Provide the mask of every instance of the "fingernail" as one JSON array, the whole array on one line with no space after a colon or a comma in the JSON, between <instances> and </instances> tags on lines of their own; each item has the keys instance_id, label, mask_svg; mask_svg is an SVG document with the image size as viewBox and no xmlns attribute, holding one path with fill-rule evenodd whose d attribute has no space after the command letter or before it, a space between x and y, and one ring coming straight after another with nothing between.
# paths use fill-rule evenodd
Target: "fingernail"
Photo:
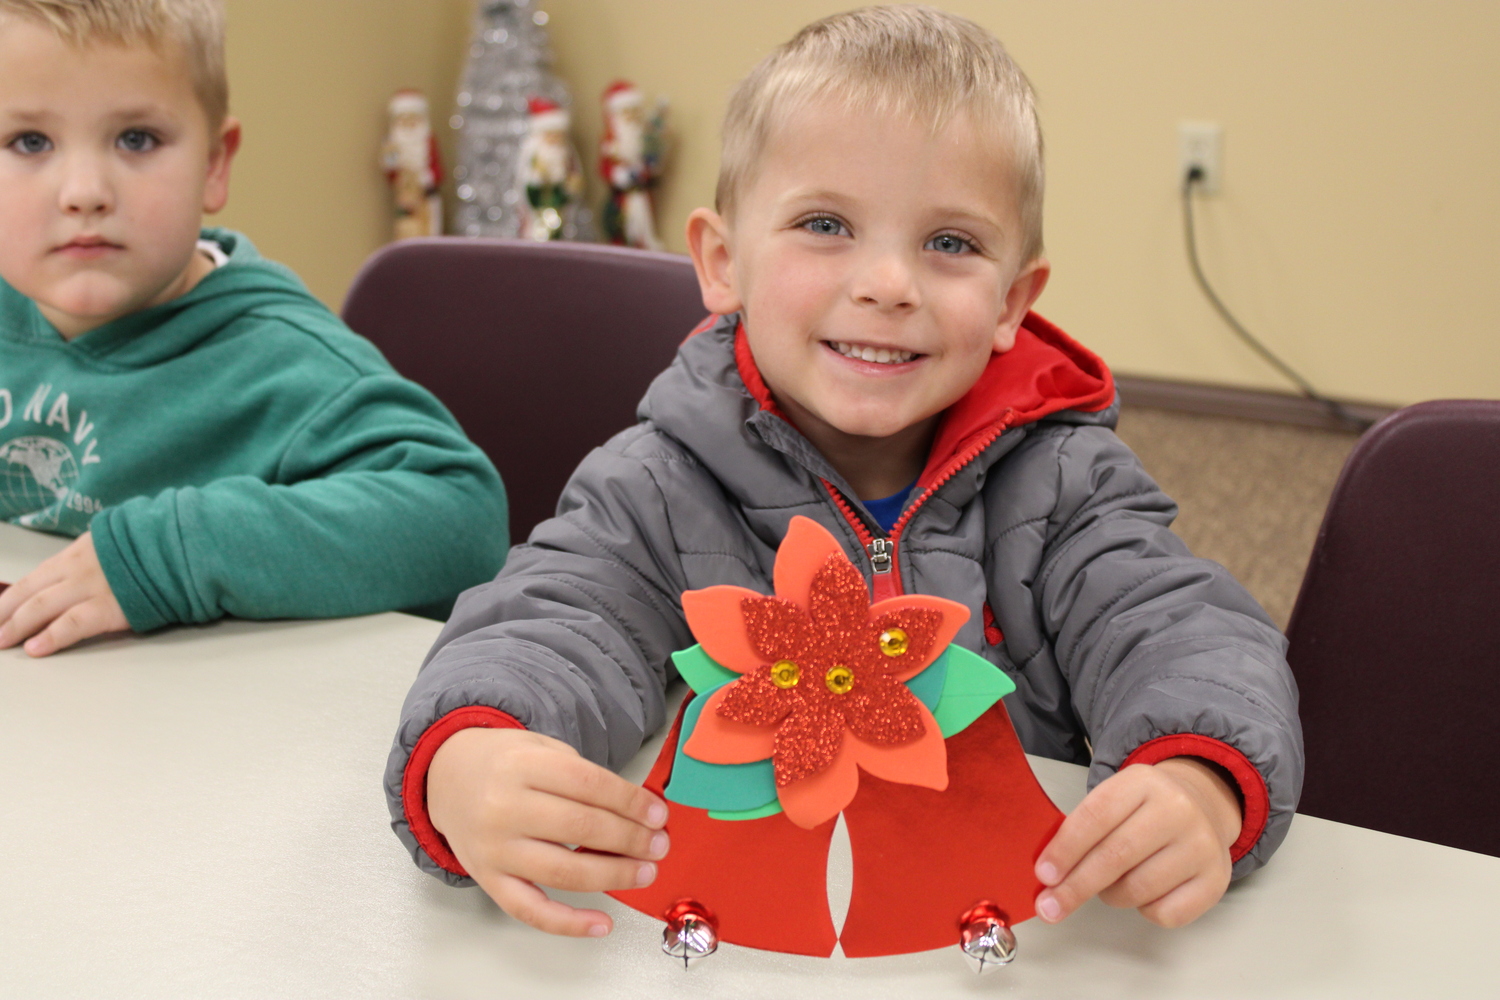
<instances>
[{"instance_id":1,"label":"fingernail","mask_svg":"<svg viewBox=\"0 0 1500 1000\"><path fill-rule=\"evenodd\" d=\"M599 938L606 936L609 932L609 928L605 925L601 924L594 924L588 930L588 935L592 937Z\"/></svg>"},{"instance_id":2,"label":"fingernail","mask_svg":"<svg viewBox=\"0 0 1500 1000\"><path fill-rule=\"evenodd\" d=\"M1037 878L1045 884L1050 885L1055 885L1059 880L1059 874L1055 865L1051 862L1043 861L1036 866L1036 872Z\"/></svg>"},{"instance_id":3,"label":"fingernail","mask_svg":"<svg viewBox=\"0 0 1500 1000\"><path fill-rule=\"evenodd\" d=\"M1049 893L1044 892L1037 897L1036 906L1039 915L1046 921L1050 923L1060 919L1062 910L1059 901Z\"/></svg>"},{"instance_id":4,"label":"fingernail","mask_svg":"<svg viewBox=\"0 0 1500 1000\"><path fill-rule=\"evenodd\" d=\"M650 856L653 858L661 858L665 856L667 852L669 844L669 840L668 835L664 832L658 832L653 837L650 846Z\"/></svg>"},{"instance_id":5,"label":"fingernail","mask_svg":"<svg viewBox=\"0 0 1500 1000\"><path fill-rule=\"evenodd\" d=\"M655 864L647 862L640 865L635 883L639 887L643 887L651 884L655 880L657 868Z\"/></svg>"},{"instance_id":6,"label":"fingernail","mask_svg":"<svg viewBox=\"0 0 1500 1000\"><path fill-rule=\"evenodd\" d=\"M668 817L668 810L665 804L658 802L652 805L648 810L647 823L648 826L657 827L664 825Z\"/></svg>"}]
</instances>

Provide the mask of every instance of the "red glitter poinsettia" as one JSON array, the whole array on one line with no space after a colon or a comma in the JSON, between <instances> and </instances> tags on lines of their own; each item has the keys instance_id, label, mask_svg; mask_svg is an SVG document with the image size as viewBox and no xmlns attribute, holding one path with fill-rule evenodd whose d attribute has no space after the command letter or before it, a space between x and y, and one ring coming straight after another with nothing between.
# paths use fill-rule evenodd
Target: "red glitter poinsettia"
<instances>
[{"instance_id":1,"label":"red glitter poinsettia","mask_svg":"<svg viewBox=\"0 0 1500 1000\"><path fill-rule=\"evenodd\" d=\"M911 595L871 603L865 582L830 532L806 517L794 517L775 561L775 597L728 585L683 593L683 606L690 627L710 658L742 676L711 695L683 752L708 763L735 764L772 758L779 800L790 821L808 829L834 817L854 798L860 768L886 780L941 790L947 786L946 750L936 719L903 683L927 667L946 647L970 614L964 606L938 597Z\"/></svg>"}]
</instances>

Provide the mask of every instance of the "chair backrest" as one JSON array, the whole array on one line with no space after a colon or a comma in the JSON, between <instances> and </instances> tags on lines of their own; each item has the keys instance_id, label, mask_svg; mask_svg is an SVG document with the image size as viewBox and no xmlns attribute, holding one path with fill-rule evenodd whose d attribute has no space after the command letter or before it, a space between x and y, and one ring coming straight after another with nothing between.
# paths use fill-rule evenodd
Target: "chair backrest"
<instances>
[{"instance_id":1,"label":"chair backrest","mask_svg":"<svg viewBox=\"0 0 1500 1000\"><path fill-rule=\"evenodd\" d=\"M651 380L669 365L679 344L706 314L691 263L687 257L600 245L438 237L401 241L381 249L367 261L350 290L342 313L349 326L374 342L400 373L433 391L498 467L508 492L512 542L524 541L535 524L553 514L565 481L588 451L635 422L635 409Z\"/></svg>"},{"instance_id":2,"label":"chair backrest","mask_svg":"<svg viewBox=\"0 0 1500 1000\"><path fill-rule=\"evenodd\" d=\"M1289 659L1300 689L1308 771L1300 812L1500 856L1500 473L1500 401L1437 401L1401 409L1370 430L1351 453L1333 492L1289 626Z\"/></svg>"}]
</instances>

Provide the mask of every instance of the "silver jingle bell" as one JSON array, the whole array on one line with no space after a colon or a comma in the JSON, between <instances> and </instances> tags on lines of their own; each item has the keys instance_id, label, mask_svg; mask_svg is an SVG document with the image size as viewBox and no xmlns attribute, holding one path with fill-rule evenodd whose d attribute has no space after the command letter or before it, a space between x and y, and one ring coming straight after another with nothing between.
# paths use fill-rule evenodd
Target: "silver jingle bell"
<instances>
[{"instance_id":1,"label":"silver jingle bell","mask_svg":"<svg viewBox=\"0 0 1500 1000\"><path fill-rule=\"evenodd\" d=\"M1002 915L990 907L975 907L978 911L967 915L960 929L960 946L970 966L977 973L981 974L989 969L1008 964L1014 960L1017 948L1016 938Z\"/></svg>"},{"instance_id":2,"label":"silver jingle bell","mask_svg":"<svg viewBox=\"0 0 1500 1000\"><path fill-rule=\"evenodd\" d=\"M718 943L716 927L711 914L699 905L687 900L678 903L667 916L667 923L663 933L662 949L669 956L682 959L685 970L691 961L706 957L716 951Z\"/></svg>"}]
</instances>

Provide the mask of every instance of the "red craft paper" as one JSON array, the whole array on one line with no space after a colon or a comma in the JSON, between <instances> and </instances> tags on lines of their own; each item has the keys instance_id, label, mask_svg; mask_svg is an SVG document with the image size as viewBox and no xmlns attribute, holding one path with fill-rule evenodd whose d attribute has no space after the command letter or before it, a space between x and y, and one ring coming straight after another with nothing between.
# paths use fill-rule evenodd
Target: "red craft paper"
<instances>
[{"instance_id":1,"label":"red craft paper","mask_svg":"<svg viewBox=\"0 0 1500 1000\"><path fill-rule=\"evenodd\" d=\"M1033 873L1035 861L1064 818L1037 783L1002 704L997 703L966 729L947 740L949 786L943 792L862 776L858 795L844 811L852 848L854 873L850 910L839 940L846 957L880 956L949 947L958 943L958 917L981 899L995 902L1013 926L1033 916L1035 896L1043 887Z\"/></svg>"},{"instance_id":2,"label":"red craft paper","mask_svg":"<svg viewBox=\"0 0 1500 1000\"><path fill-rule=\"evenodd\" d=\"M611 892L611 896L641 912L660 920L682 898L693 898L716 914L720 940L764 950L829 957L837 939L827 902L826 877L828 849L834 827L833 820L807 831L795 826L782 814L746 821L710 820L706 811L668 802L669 855L658 863L657 879L646 888ZM681 711L644 786L660 797L670 776L682 720Z\"/></svg>"}]
</instances>

